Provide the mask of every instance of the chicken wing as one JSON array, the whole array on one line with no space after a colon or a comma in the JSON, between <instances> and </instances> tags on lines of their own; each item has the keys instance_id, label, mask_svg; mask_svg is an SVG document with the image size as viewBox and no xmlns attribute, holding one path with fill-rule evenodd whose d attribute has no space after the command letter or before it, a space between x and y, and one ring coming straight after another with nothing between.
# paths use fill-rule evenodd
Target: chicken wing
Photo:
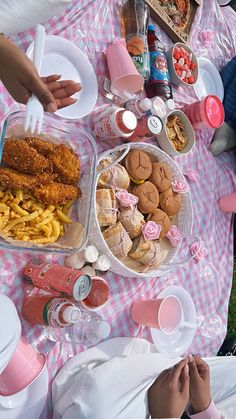
<instances>
[{"instance_id":1,"label":"chicken wing","mask_svg":"<svg viewBox=\"0 0 236 419\"><path fill-rule=\"evenodd\" d=\"M81 191L76 187L71 185L66 185L61 183L53 182L53 183L34 189L32 192L33 197L39 201L49 205L52 204L54 205L59 204L64 204L69 201L73 201L77 199L81 195Z\"/></svg>"},{"instance_id":2,"label":"chicken wing","mask_svg":"<svg viewBox=\"0 0 236 419\"><path fill-rule=\"evenodd\" d=\"M51 159L53 166L53 170L57 175L57 181L61 183L69 184L74 185L78 182L80 175L80 163L79 159L75 153L63 144L62 144L55 147L54 152L51 157Z\"/></svg>"},{"instance_id":3,"label":"chicken wing","mask_svg":"<svg viewBox=\"0 0 236 419\"><path fill-rule=\"evenodd\" d=\"M9 138L5 140L2 158L3 162L8 166L21 172L28 174L38 174L46 172L52 172L52 166L51 162L42 155L37 152L34 148L30 147L28 143L25 140Z\"/></svg>"},{"instance_id":4,"label":"chicken wing","mask_svg":"<svg viewBox=\"0 0 236 419\"><path fill-rule=\"evenodd\" d=\"M25 174L20 173L12 169L8 168L0 168L0 186L5 187L15 188L19 188L28 190L32 190L35 188L52 183L54 179L54 175L47 173L36 176Z\"/></svg>"},{"instance_id":5,"label":"chicken wing","mask_svg":"<svg viewBox=\"0 0 236 419\"><path fill-rule=\"evenodd\" d=\"M33 137L26 137L24 140L26 141L28 145L37 151L37 152L45 157L49 157L53 152L55 148L55 144L51 143L48 141Z\"/></svg>"}]
</instances>

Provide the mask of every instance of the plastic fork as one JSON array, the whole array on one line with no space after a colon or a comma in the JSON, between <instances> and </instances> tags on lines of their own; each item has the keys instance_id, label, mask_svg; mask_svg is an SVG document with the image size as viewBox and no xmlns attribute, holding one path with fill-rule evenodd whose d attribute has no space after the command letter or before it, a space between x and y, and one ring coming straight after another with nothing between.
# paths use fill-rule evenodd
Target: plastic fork
<instances>
[{"instance_id":1,"label":"plastic fork","mask_svg":"<svg viewBox=\"0 0 236 419\"><path fill-rule=\"evenodd\" d=\"M25 131L30 130L32 134L35 130L37 125L37 131L38 135L41 132L43 119L44 111L43 107L38 98L33 94L29 99L26 106L26 115L24 127ZM37 25L36 30L33 53L33 62L39 74L40 74L41 69L45 43L45 28L41 25Z\"/></svg>"}]
</instances>

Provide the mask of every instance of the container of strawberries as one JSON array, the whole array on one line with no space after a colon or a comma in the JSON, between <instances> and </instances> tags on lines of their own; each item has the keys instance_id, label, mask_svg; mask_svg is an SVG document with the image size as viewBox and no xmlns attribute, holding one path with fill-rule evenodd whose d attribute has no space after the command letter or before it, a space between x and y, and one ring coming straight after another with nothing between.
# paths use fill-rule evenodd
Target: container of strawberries
<instances>
[{"instance_id":1,"label":"container of strawberries","mask_svg":"<svg viewBox=\"0 0 236 419\"><path fill-rule=\"evenodd\" d=\"M167 52L167 57L169 73L171 83L178 86L181 85L186 85L193 86L197 82L198 76L198 64L197 59L192 49L182 43L175 43Z\"/></svg>"}]
</instances>

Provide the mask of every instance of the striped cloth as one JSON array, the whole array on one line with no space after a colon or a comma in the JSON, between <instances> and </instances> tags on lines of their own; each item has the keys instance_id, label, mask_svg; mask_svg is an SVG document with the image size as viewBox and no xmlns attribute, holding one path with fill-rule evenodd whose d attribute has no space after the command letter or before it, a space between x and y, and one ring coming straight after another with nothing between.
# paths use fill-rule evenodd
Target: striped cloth
<instances>
[{"instance_id":1,"label":"striped cloth","mask_svg":"<svg viewBox=\"0 0 236 419\"><path fill-rule=\"evenodd\" d=\"M194 168L200 175L200 182L189 182L193 201L194 221L193 234L200 235L208 250L207 257L201 262L192 261L159 278L144 280L120 277L110 272L105 276L111 287L111 300L100 312L112 325L111 337L120 336L139 336L150 339L150 334L147 328L141 329L130 319L130 307L133 302L141 298L155 298L162 289L170 285L181 285L191 294L197 309L199 328L189 352L206 356L216 354L226 334L228 306L232 280L233 262L233 242L232 219L231 214L224 214L219 211L217 201L223 195L232 193L236 188L236 182L233 170L233 153L225 153L216 160L208 150L213 134L212 130L204 130L196 135L196 147L189 155L176 159L183 171ZM76 44L89 56L98 77L108 73L103 56L104 48L120 34L120 6L124 0L75 0L65 14L59 18L52 19L45 24L46 33L63 36ZM43 330L40 326L32 327L21 317L22 301L27 292L27 285L22 282L22 269L29 259L30 255L0 250L0 292L7 294L15 303L22 320L23 334L41 351L46 355L50 379L52 379L64 363L77 352L83 350L83 346L48 342L44 337ZM230 7L219 8L217 0L205 0L196 15L192 31L190 44L198 56L203 55L211 59L220 71L236 54L236 15ZM192 87L181 87L174 90L174 97L178 104L189 103L197 100ZM100 94L95 112L77 123L78 127L91 131L93 118L105 105L110 106ZM13 101L1 85L0 90L0 120L2 121L5 113L15 108ZM34 37L34 29L16 35L13 40L25 51ZM214 34L211 45L206 46L203 41L202 31L209 30ZM99 152L119 144L119 140L112 143L98 140ZM167 49L171 45L171 41L165 33L157 27L157 32ZM83 153L83 144L77 143L80 153ZM48 419L52 416L49 401Z\"/></svg>"}]
</instances>

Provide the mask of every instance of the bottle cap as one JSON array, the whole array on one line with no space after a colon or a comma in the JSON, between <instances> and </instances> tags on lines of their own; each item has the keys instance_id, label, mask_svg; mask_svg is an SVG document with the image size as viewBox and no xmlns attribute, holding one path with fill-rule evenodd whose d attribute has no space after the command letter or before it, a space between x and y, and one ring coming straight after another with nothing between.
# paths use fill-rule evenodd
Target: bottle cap
<instances>
[{"instance_id":1,"label":"bottle cap","mask_svg":"<svg viewBox=\"0 0 236 419\"><path fill-rule=\"evenodd\" d=\"M148 25L148 30L156 32L155 31L155 26L153 25Z\"/></svg>"},{"instance_id":2,"label":"bottle cap","mask_svg":"<svg viewBox=\"0 0 236 419\"><path fill-rule=\"evenodd\" d=\"M92 277L96 275L95 268L90 266L84 266L81 270L83 273L88 275ZM96 261L95 263L97 263Z\"/></svg>"},{"instance_id":3,"label":"bottle cap","mask_svg":"<svg viewBox=\"0 0 236 419\"><path fill-rule=\"evenodd\" d=\"M93 268L96 270L100 270L100 271L104 272L110 269L111 265L110 259L105 255L101 255L97 258L99 259L93 264Z\"/></svg>"},{"instance_id":4,"label":"bottle cap","mask_svg":"<svg viewBox=\"0 0 236 419\"><path fill-rule=\"evenodd\" d=\"M91 263L95 262L98 258L99 253L96 247L91 245L84 250L84 257L87 262Z\"/></svg>"},{"instance_id":5,"label":"bottle cap","mask_svg":"<svg viewBox=\"0 0 236 419\"><path fill-rule=\"evenodd\" d=\"M98 325L97 329L96 329L95 333L97 337L103 339L107 338L110 334L111 330L111 325L106 321L101 321Z\"/></svg>"},{"instance_id":6,"label":"bottle cap","mask_svg":"<svg viewBox=\"0 0 236 419\"><path fill-rule=\"evenodd\" d=\"M77 322L78 322L79 318L80 320L81 315L81 311L78 307L74 306L70 306L65 309L63 313L63 318L65 322L73 324Z\"/></svg>"},{"instance_id":7,"label":"bottle cap","mask_svg":"<svg viewBox=\"0 0 236 419\"><path fill-rule=\"evenodd\" d=\"M146 98L145 99L141 99L139 103L140 106L143 111L147 111L151 109L152 107L152 101L150 99Z\"/></svg>"},{"instance_id":8,"label":"bottle cap","mask_svg":"<svg viewBox=\"0 0 236 419\"><path fill-rule=\"evenodd\" d=\"M166 115L167 114L166 107L164 100L160 97L159 98L158 96L154 98L152 102L152 113L160 118L164 118Z\"/></svg>"},{"instance_id":9,"label":"bottle cap","mask_svg":"<svg viewBox=\"0 0 236 419\"><path fill-rule=\"evenodd\" d=\"M168 110L172 111L174 110L176 106L174 100L172 99L168 99L165 103Z\"/></svg>"},{"instance_id":10,"label":"bottle cap","mask_svg":"<svg viewBox=\"0 0 236 419\"><path fill-rule=\"evenodd\" d=\"M76 281L73 288L73 297L76 301L80 301L86 298L88 295L91 289L92 285L92 280L90 276L85 274L80 276L79 277Z\"/></svg>"},{"instance_id":11,"label":"bottle cap","mask_svg":"<svg viewBox=\"0 0 236 419\"><path fill-rule=\"evenodd\" d=\"M148 127L152 134L157 135L161 133L163 129L163 124L161 120L156 116L152 115L148 117L147 124Z\"/></svg>"},{"instance_id":12,"label":"bottle cap","mask_svg":"<svg viewBox=\"0 0 236 419\"><path fill-rule=\"evenodd\" d=\"M129 111L124 111L122 117L122 121L126 128L132 131L133 130L135 130L137 126L137 119L133 112Z\"/></svg>"},{"instance_id":13,"label":"bottle cap","mask_svg":"<svg viewBox=\"0 0 236 419\"><path fill-rule=\"evenodd\" d=\"M66 261L66 266L76 269L80 269L84 266L85 262L85 261L84 257L82 253L77 253L67 257L65 263Z\"/></svg>"}]
</instances>

